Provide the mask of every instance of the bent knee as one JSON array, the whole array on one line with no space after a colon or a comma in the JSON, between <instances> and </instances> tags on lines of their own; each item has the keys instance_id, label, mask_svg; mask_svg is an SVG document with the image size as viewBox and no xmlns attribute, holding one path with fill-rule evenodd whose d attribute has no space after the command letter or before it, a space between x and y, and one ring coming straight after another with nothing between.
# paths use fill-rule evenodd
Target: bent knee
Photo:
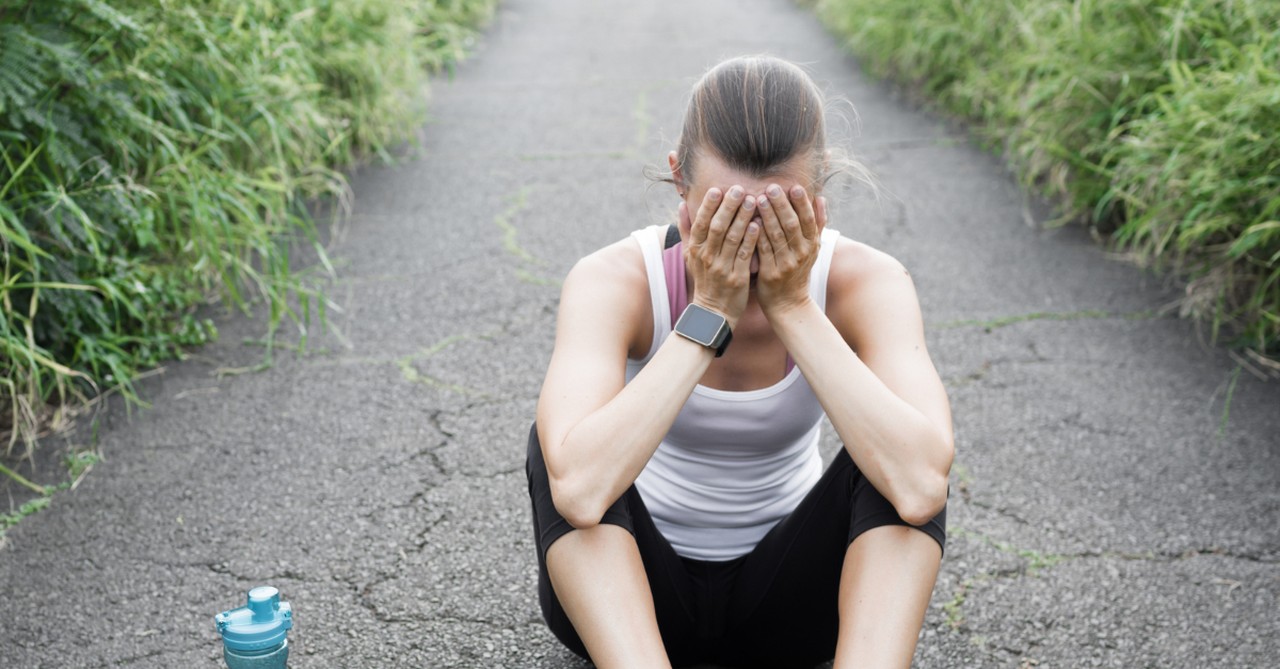
<instances>
[{"instance_id":1,"label":"bent knee","mask_svg":"<svg viewBox=\"0 0 1280 669\"><path fill-rule=\"evenodd\" d=\"M883 553L892 555L919 554L941 558L942 540L927 529L927 525L918 526L903 524L892 524L875 527L867 530L855 538L849 549L860 547L865 550L879 554Z\"/></svg>"},{"instance_id":2,"label":"bent knee","mask_svg":"<svg viewBox=\"0 0 1280 669\"><path fill-rule=\"evenodd\" d=\"M553 555L566 553L607 555L619 550L629 552L638 550L636 542L629 530L621 526L607 523L601 523L589 527L572 529L555 540L547 549L546 555L549 561L553 559Z\"/></svg>"}]
</instances>

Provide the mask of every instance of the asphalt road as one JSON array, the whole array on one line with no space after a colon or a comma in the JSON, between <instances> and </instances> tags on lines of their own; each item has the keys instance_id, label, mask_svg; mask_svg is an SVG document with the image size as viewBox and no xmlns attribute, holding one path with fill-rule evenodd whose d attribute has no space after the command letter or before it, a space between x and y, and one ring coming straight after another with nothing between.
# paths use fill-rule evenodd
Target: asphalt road
<instances>
[{"instance_id":1,"label":"asphalt road","mask_svg":"<svg viewBox=\"0 0 1280 669\"><path fill-rule=\"evenodd\" d=\"M673 213L676 200L666 185L649 186L642 167L664 164L692 81L721 57L765 51L804 63L830 94L851 100L861 120L841 133L881 178L887 194L879 203L853 189L833 196L834 227L902 259L917 280L934 357L952 398L959 451L952 480L949 547L918 649L919 667L1271 667L1280 643L1280 382L1263 383L1164 309L1179 289L1107 255L1079 229L1045 229L1046 209L1016 186L997 158L973 146L962 129L915 107L866 77L808 12L784 0L620 2L506 0L471 60L432 87L422 149L399 166L367 168L353 175L355 211L331 245L339 276L327 286L340 335L314 333L311 355L281 354L266 372L218 376L215 371L255 363L262 351L242 341L262 334L263 321L223 315L221 341L140 384L153 407L130 415L113 403L96 436L83 427L71 441L96 445L105 458L83 483L10 531L0 557L0 667L212 667L221 661L213 614L241 604L247 588L276 585L296 611L292 667L582 667L549 634L539 618L522 449L552 338L559 280L579 256Z\"/></svg>"}]
</instances>

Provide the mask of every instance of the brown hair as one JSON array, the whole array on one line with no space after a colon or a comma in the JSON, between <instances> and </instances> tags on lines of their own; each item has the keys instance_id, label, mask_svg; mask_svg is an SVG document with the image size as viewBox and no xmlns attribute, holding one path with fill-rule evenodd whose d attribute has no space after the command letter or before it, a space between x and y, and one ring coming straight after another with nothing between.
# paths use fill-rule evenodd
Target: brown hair
<instances>
[{"instance_id":1,"label":"brown hair","mask_svg":"<svg viewBox=\"0 0 1280 669\"><path fill-rule=\"evenodd\" d=\"M809 75L795 64L772 56L743 56L724 61L711 69L694 85L677 148L677 163L686 181L692 181L699 153L712 153L731 167L757 177L766 176L794 159L801 158L809 161L810 174L814 177L809 189L815 193L834 176L841 173L850 173L858 180L876 188L866 168L841 154L834 155L827 149L826 126L827 104L822 93ZM688 184L675 183L682 191Z\"/></svg>"},{"instance_id":2,"label":"brown hair","mask_svg":"<svg viewBox=\"0 0 1280 669\"><path fill-rule=\"evenodd\" d=\"M686 111L676 154L682 172L690 179L697 166L696 158L699 150L710 151L731 167L759 177L801 154L808 154L815 174L820 174L826 141L822 96L807 73L787 61L767 56L750 56L731 59L711 68L693 88L693 96Z\"/></svg>"}]
</instances>

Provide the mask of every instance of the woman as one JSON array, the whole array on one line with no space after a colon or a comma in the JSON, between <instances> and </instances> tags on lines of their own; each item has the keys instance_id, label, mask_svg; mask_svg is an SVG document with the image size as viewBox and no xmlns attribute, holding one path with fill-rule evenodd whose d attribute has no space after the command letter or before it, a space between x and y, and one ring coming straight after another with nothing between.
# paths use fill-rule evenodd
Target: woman
<instances>
[{"instance_id":1,"label":"woman","mask_svg":"<svg viewBox=\"0 0 1280 669\"><path fill-rule=\"evenodd\" d=\"M890 256L828 230L826 201L820 194L831 160L825 145L823 97L806 73L784 60L758 57L733 59L715 67L695 86L677 148L668 158L679 205L679 225L646 228L579 261L564 282L552 355L529 442L528 469L540 569L540 602L549 627L568 648L604 667L660 667L705 662L734 666L808 666L835 657L835 667L908 667L941 560L953 439L948 398L926 350L918 301L908 272ZM819 423L825 411L845 446L824 472L818 450Z\"/></svg>"}]
</instances>

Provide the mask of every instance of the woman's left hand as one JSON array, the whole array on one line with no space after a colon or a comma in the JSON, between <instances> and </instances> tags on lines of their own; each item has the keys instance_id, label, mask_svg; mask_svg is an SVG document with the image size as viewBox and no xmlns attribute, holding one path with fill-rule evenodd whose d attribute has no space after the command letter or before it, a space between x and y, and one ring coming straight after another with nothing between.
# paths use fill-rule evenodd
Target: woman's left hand
<instances>
[{"instance_id":1,"label":"woman's left hand","mask_svg":"<svg viewBox=\"0 0 1280 669\"><path fill-rule=\"evenodd\" d=\"M763 229L757 243L759 269L756 279L757 297L767 317L803 304L809 300L808 281L820 247L820 232L826 221L826 199L821 197L812 200L802 186L796 185L786 192L776 184L770 184L758 200Z\"/></svg>"}]
</instances>

